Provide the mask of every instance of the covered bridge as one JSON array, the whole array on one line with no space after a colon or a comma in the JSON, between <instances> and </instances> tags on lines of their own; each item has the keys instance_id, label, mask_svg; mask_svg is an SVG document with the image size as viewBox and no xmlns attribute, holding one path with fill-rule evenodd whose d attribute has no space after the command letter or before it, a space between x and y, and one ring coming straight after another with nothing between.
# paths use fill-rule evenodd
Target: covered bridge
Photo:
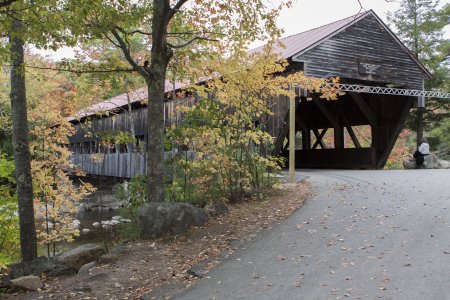
<instances>
[{"instance_id":1,"label":"covered bridge","mask_svg":"<svg viewBox=\"0 0 450 300\"><path fill-rule=\"evenodd\" d=\"M423 97L417 97L423 89L425 80L431 78L430 74L374 12L370 10L314 29L281 39L284 46L276 50L290 63L286 72L302 71L308 76L324 78L339 77L346 93L335 101L327 101L314 94L308 94L299 89L296 99L296 121L295 132L301 143L296 151L296 168L345 168L368 169L382 168L385 164L411 108L418 105L423 105ZM75 153L71 159L88 173L122 177L130 177L145 171L145 154L132 154L119 150L114 153L108 153L111 157L106 166L98 167L92 160L92 154L98 151L95 145L95 140L86 136L83 131L82 124L73 118L73 123L78 123L77 133L69 140ZM114 117L104 117L93 121L92 126L94 130L118 129L126 130L132 127L138 139L144 141L152 136L146 132L146 105L141 102L146 96L145 89L135 93L121 95L85 110L80 116L82 120L101 109L122 112ZM289 102L281 97L268 100L274 114L264 120L264 128L276 138L275 146L271 154L287 156ZM370 143L365 145L359 141L354 129L364 125L370 127ZM169 113L174 110L174 103L169 96L166 105L166 120L174 122ZM168 94L181 88L181 84L168 82L165 90ZM333 143L324 143L324 136L331 134ZM349 136L353 143L345 143L344 136ZM183 100L184 102L195 101L195 96ZM259 51L259 47L251 51Z\"/></svg>"},{"instance_id":2,"label":"covered bridge","mask_svg":"<svg viewBox=\"0 0 450 300\"><path fill-rule=\"evenodd\" d=\"M386 162L411 108L419 104L419 98L412 95L411 91L404 93L397 89L416 90L423 90L425 80L431 78L430 74L374 12L372 10L308 31L287 37L281 40L285 47L279 50L284 58L288 59L291 69L304 71L305 75L323 78L340 77L343 84L348 84L347 92L336 101L327 101L315 95L308 95L312 100L308 101L306 95L297 97L296 114L296 134L301 133L301 146L296 151L296 167L319 168L347 168L368 169L383 168ZM274 153L287 156L285 137L288 137L288 122L286 122L277 137ZM370 125L370 145L362 145L354 131L355 126ZM327 132L332 133L333 143L327 145L322 139ZM352 138L351 148L344 141L345 134ZM385 87L374 91L370 86Z\"/></svg>"}]
</instances>

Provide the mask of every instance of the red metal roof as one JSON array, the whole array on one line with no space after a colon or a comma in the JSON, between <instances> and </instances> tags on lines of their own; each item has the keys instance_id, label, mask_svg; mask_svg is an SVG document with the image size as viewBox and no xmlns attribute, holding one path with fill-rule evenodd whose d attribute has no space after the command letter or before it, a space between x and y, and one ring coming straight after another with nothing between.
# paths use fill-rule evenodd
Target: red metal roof
<instances>
[{"instance_id":1,"label":"red metal roof","mask_svg":"<svg viewBox=\"0 0 450 300\"><path fill-rule=\"evenodd\" d=\"M362 13L357 14L319 27L283 38L279 40L282 45L277 45L274 52L281 55L281 57L286 59L295 57L313 48L318 44L331 37L352 25L369 15L373 15L385 29L397 42L409 56L410 56L429 78L433 77L431 74L426 68L408 49L400 40L376 14L373 10L369 10ZM264 46L260 46L249 51L249 53L253 53L261 51Z\"/></svg>"},{"instance_id":2,"label":"red metal roof","mask_svg":"<svg viewBox=\"0 0 450 300\"><path fill-rule=\"evenodd\" d=\"M352 24L371 11L366 12L351 16L307 31L299 33L283 38L279 40L284 46L284 47L280 45L275 48L274 52L281 55L285 59L289 58L300 52L304 51L317 43L322 41L337 31ZM260 46L249 51L249 53L253 53L258 52L262 50L264 46Z\"/></svg>"},{"instance_id":3,"label":"red metal roof","mask_svg":"<svg viewBox=\"0 0 450 300\"><path fill-rule=\"evenodd\" d=\"M104 112L111 111L118 108L123 107L128 105L127 95L128 94L124 93L99 103L90 106L77 112L77 114L73 117L68 118L69 121L73 121L78 120L82 118L94 115L98 113ZM130 103L133 103L142 101L147 100L148 96L148 91L146 87L144 88L140 88L129 92ZM172 92L173 88L173 82L166 80L165 83L165 93ZM186 86L185 84L179 82L175 82L175 91Z\"/></svg>"}]
</instances>

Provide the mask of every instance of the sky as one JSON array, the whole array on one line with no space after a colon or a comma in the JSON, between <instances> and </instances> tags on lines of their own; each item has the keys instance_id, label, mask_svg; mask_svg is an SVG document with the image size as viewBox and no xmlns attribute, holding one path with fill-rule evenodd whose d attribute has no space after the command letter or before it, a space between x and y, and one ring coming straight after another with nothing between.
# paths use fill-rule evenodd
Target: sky
<instances>
[{"instance_id":1,"label":"sky","mask_svg":"<svg viewBox=\"0 0 450 300\"><path fill-rule=\"evenodd\" d=\"M284 10L281 14L278 21L278 26L284 29L284 36L295 34L339 20L358 13L361 9L358 0L295 0L294 5L288 10ZM399 4L393 1L388 3L386 0L359 0L364 10L368 10L372 9L381 19L387 23L386 13L390 11L393 12L399 8ZM69 48L63 48L57 52L47 51L42 53L49 56L54 60L58 60L65 57L70 58L74 56L74 51ZM446 36L450 38L450 30L448 27L446 31ZM257 46L261 44L260 42L251 46ZM441 1L445 2L446 0Z\"/></svg>"},{"instance_id":2,"label":"sky","mask_svg":"<svg viewBox=\"0 0 450 300\"><path fill-rule=\"evenodd\" d=\"M297 0L291 9L283 11L279 19L278 25L285 30L285 36L297 33L330 23L337 20L356 14L360 11L360 5L357 0ZM399 5L395 2L386 2L386 0L360 0L363 9L368 10L372 9L383 21L387 22L386 17L386 12L398 10Z\"/></svg>"}]
</instances>

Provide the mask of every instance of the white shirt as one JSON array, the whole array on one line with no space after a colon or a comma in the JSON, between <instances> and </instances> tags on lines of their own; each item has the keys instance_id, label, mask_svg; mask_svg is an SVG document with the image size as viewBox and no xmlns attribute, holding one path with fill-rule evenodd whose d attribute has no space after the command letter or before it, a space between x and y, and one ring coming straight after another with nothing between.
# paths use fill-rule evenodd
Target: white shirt
<instances>
[{"instance_id":1,"label":"white shirt","mask_svg":"<svg viewBox=\"0 0 450 300\"><path fill-rule=\"evenodd\" d=\"M421 145L419 147L418 151L423 155L428 155L430 153L429 150L429 144L427 143L421 143Z\"/></svg>"}]
</instances>

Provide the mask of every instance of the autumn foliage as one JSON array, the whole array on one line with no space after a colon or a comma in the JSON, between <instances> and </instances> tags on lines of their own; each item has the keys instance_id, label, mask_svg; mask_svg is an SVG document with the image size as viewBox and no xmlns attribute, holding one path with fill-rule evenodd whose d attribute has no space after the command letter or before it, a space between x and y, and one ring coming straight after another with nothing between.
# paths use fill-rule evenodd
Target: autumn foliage
<instances>
[{"instance_id":1,"label":"autumn foliage","mask_svg":"<svg viewBox=\"0 0 450 300\"><path fill-rule=\"evenodd\" d=\"M174 146L185 150L173 158L172 163L176 170L181 170L181 174L169 183L166 194L168 198L177 201L198 201L195 199L214 201L225 199L234 202L241 201L247 195L258 195L266 187L274 183L273 175L282 165L280 158L262 155L264 149L271 149L275 139L264 129L263 116L272 114L267 99L278 95L294 96L288 86L298 85L311 91L323 93L323 97L331 100L337 98L337 91L329 89L325 90L321 87L325 80L306 77L301 72L282 76L275 76L285 71L287 64L276 55L270 52L270 48L266 48L264 52L250 55L239 52L226 59L209 61L204 64L205 70L215 70L215 77L194 88L200 99L197 104L190 107L184 107L185 120L181 126L172 128L168 134ZM188 152L193 153L193 157L188 157Z\"/></svg>"}]
</instances>

